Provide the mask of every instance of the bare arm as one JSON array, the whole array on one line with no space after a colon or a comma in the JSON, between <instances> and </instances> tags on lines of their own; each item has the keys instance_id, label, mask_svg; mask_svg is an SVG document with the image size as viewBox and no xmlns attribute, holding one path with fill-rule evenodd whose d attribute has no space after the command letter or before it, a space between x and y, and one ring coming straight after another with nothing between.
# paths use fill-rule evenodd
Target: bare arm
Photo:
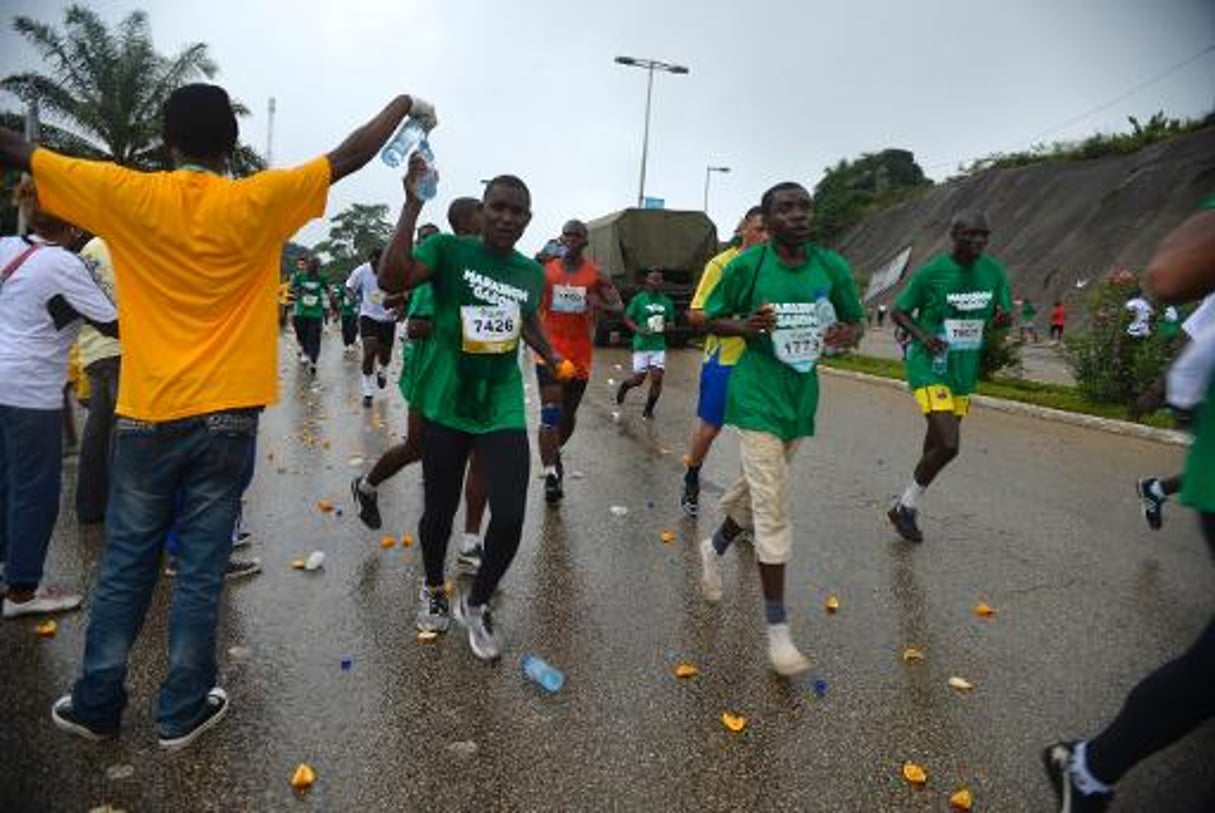
<instances>
[{"instance_id":1,"label":"bare arm","mask_svg":"<svg viewBox=\"0 0 1215 813\"><path fill-rule=\"evenodd\" d=\"M761 333L774 329L777 322L774 310L769 305L762 305L745 319L708 319L705 323L708 332L721 336L737 336L747 338L753 337Z\"/></svg>"},{"instance_id":2,"label":"bare arm","mask_svg":"<svg viewBox=\"0 0 1215 813\"><path fill-rule=\"evenodd\" d=\"M14 131L4 128L0 128L0 165L18 169L29 173L31 167L31 159L35 146Z\"/></svg>"},{"instance_id":3,"label":"bare arm","mask_svg":"<svg viewBox=\"0 0 1215 813\"><path fill-rule=\"evenodd\" d=\"M409 166L404 182L406 198L395 229L388 246L382 254L377 271L377 281L380 288L386 293L392 294L413 288L430 278L432 271L413 258L413 241L417 222L423 203L417 192L417 183L426 169L425 161L415 153L410 157Z\"/></svg>"},{"instance_id":4,"label":"bare arm","mask_svg":"<svg viewBox=\"0 0 1215 813\"><path fill-rule=\"evenodd\" d=\"M414 104L412 98L407 95L400 95L392 100L384 109L371 120L354 131L336 148L328 154L332 184L363 167L387 141L401 122L409 113Z\"/></svg>"},{"instance_id":5,"label":"bare arm","mask_svg":"<svg viewBox=\"0 0 1215 813\"><path fill-rule=\"evenodd\" d=\"M606 271L600 268L595 291L596 297L595 306L613 315L620 315L624 309L624 305L617 289Z\"/></svg>"},{"instance_id":6,"label":"bare arm","mask_svg":"<svg viewBox=\"0 0 1215 813\"><path fill-rule=\"evenodd\" d=\"M1215 289L1215 210L1204 210L1193 215L1166 236L1157 248L1149 264L1146 278L1147 286L1154 295L1166 303L1181 303L1197 299Z\"/></svg>"},{"instance_id":7,"label":"bare arm","mask_svg":"<svg viewBox=\"0 0 1215 813\"><path fill-rule=\"evenodd\" d=\"M895 306L890 312L891 321L897 326L905 330L914 340L922 345L934 355L941 353L947 348L946 343L936 336L930 336L917 325L911 315Z\"/></svg>"},{"instance_id":8,"label":"bare arm","mask_svg":"<svg viewBox=\"0 0 1215 813\"><path fill-rule=\"evenodd\" d=\"M521 326L521 334L524 340L545 362L550 368L555 370L561 361L560 357L553 352L545 334L537 313L533 311L524 317Z\"/></svg>"}]
</instances>

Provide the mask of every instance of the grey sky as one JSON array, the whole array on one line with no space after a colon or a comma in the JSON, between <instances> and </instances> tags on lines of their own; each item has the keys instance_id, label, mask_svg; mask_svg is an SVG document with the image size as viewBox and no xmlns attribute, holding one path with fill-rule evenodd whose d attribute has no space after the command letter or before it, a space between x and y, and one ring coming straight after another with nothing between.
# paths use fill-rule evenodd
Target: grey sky
<instances>
[{"instance_id":1,"label":"grey sky","mask_svg":"<svg viewBox=\"0 0 1215 813\"><path fill-rule=\"evenodd\" d=\"M446 203L455 196L480 193L480 179L507 172L522 176L532 188L534 219L520 247L532 252L569 217L593 218L636 202L645 94L645 71L613 64L618 53L689 65L690 76L656 75L646 191L674 208L701 208L706 165L729 165L731 173L712 177L709 212L724 233L770 184L791 178L812 186L837 160L888 147L910 148L932 177L943 180L964 160L1028 146L1032 136L1099 107L1215 42L1215 4L1207 0L930 0L914 3L898 0L664 0L599 2L404 0L326 2L275 0L209 0L205 2L92 2L111 24L138 7L148 11L157 48L166 54L193 40L207 43L222 72L216 79L254 112L241 123L243 139L265 150L268 97L275 96L274 163L298 163L332 147L398 92L415 93L435 103L441 123L431 138L442 177L439 196L422 216L445 227ZM1126 128L1126 115L1200 116L1215 105L1215 50L1117 104L1045 137L1051 141ZM36 57L9 24L19 12L59 25L65 3L48 0L3 0L0 75L30 68ZM329 216L354 202L388 202L394 219L401 199L398 175L377 160L331 193ZM326 227L318 220L298 236L309 245L324 237Z\"/></svg>"}]
</instances>

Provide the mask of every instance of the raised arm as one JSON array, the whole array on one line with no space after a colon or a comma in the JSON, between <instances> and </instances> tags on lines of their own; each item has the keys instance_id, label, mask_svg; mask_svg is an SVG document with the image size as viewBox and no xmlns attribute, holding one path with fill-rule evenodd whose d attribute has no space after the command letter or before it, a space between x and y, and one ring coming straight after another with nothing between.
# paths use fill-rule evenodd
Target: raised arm
<instances>
[{"instance_id":1,"label":"raised arm","mask_svg":"<svg viewBox=\"0 0 1215 813\"><path fill-rule=\"evenodd\" d=\"M377 283L386 294L393 294L415 287L430 278L432 271L413 257L413 241L417 222L423 203L417 192L417 184L427 167L424 160L415 153L410 157L408 170L403 182L406 196L396 227L388 245L381 256L377 270Z\"/></svg>"},{"instance_id":2,"label":"raised arm","mask_svg":"<svg viewBox=\"0 0 1215 813\"><path fill-rule=\"evenodd\" d=\"M410 115L422 122L428 130L436 123L433 106L423 100L403 94L395 98L374 118L354 131L336 148L328 154L331 184L363 167L387 141L404 118Z\"/></svg>"},{"instance_id":3,"label":"raised arm","mask_svg":"<svg viewBox=\"0 0 1215 813\"><path fill-rule=\"evenodd\" d=\"M30 162L35 146L14 131L4 128L0 128L0 165L7 167L19 169L26 172L30 171Z\"/></svg>"}]
</instances>

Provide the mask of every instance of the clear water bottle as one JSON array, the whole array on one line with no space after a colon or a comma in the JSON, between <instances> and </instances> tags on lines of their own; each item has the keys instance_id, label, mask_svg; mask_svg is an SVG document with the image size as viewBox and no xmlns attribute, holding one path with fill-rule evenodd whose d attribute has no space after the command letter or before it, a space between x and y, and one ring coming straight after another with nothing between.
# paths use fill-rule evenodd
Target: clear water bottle
<instances>
[{"instance_id":1,"label":"clear water bottle","mask_svg":"<svg viewBox=\"0 0 1215 813\"><path fill-rule=\"evenodd\" d=\"M933 356L931 364L931 369L934 375L943 376L948 373L948 346L946 345L945 349ZM940 337L944 342L944 336Z\"/></svg>"},{"instance_id":2,"label":"clear water bottle","mask_svg":"<svg viewBox=\"0 0 1215 813\"><path fill-rule=\"evenodd\" d=\"M417 152L426 162L428 168L419 181L417 189L419 197L425 201L433 199L437 193L438 174L435 165L435 158L427 140L424 136L419 144Z\"/></svg>"},{"instance_id":3,"label":"clear water bottle","mask_svg":"<svg viewBox=\"0 0 1215 813\"><path fill-rule=\"evenodd\" d=\"M562 672L534 654L528 653L522 658L522 667L525 675L531 680L539 685L548 693L557 693L562 687L566 678Z\"/></svg>"},{"instance_id":4,"label":"clear water bottle","mask_svg":"<svg viewBox=\"0 0 1215 813\"><path fill-rule=\"evenodd\" d=\"M426 132L420 123L411 118L407 118L394 135L384 147L381 153L381 159L387 166L395 168L401 165L407 155L416 147L425 140Z\"/></svg>"}]
</instances>

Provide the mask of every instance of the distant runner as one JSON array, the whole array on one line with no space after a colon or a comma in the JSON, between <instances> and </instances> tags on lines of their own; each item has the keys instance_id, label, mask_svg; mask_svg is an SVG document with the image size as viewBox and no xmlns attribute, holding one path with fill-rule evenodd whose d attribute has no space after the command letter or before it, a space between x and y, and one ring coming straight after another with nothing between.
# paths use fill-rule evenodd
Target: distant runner
<instances>
[{"instance_id":1,"label":"distant runner","mask_svg":"<svg viewBox=\"0 0 1215 813\"><path fill-rule=\"evenodd\" d=\"M629 389L642 385L648 375L651 380L643 418L652 419L654 408L661 394L665 368L666 330L675 323L675 307L670 297L661 292L663 274L655 269L646 275L643 289L637 292L630 301L623 318L625 326L633 332L633 353L632 362L633 376L620 384L616 394L616 404L622 405Z\"/></svg>"},{"instance_id":2,"label":"distant runner","mask_svg":"<svg viewBox=\"0 0 1215 813\"><path fill-rule=\"evenodd\" d=\"M383 249L377 248L368 253L367 261L354 269L345 283L346 290L359 301L359 330L363 347L361 387L363 407L371 407L374 393L373 384L383 390L387 383L386 368L391 359L392 349L395 339L396 315L385 307L385 294L379 287L375 271Z\"/></svg>"}]
</instances>

